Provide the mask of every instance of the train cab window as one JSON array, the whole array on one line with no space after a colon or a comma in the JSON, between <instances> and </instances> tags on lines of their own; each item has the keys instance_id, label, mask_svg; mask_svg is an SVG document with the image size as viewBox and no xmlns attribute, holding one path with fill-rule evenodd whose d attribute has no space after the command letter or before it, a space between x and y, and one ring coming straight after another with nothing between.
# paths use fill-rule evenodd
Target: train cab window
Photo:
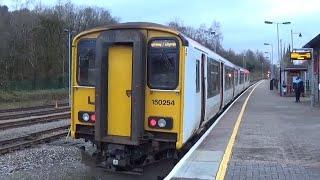
<instances>
[{"instance_id":1,"label":"train cab window","mask_svg":"<svg viewBox=\"0 0 320 180\"><path fill-rule=\"evenodd\" d=\"M78 68L77 75L78 84L80 85L87 86L94 86L95 78L95 53L96 41L92 39L84 39L79 42L77 48L77 60L78 60L77 64Z\"/></svg>"},{"instance_id":2,"label":"train cab window","mask_svg":"<svg viewBox=\"0 0 320 180\"><path fill-rule=\"evenodd\" d=\"M200 61L198 60L196 60L196 93L200 92Z\"/></svg>"},{"instance_id":3,"label":"train cab window","mask_svg":"<svg viewBox=\"0 0 320 180\"><path fill-rule=\"evenodd\" d=\"M207 82L208 86L207 91L207 98L210 98L220 93L220 64L219 62L214 60L210 58L208 58L207 65Z\"/></svg>"},{"instance_id":4,"label":"train cab window","mask_svg":"<svg viewBox=\"0 0 320 180\"><path fill-rule=\"evenodd\" d=\"M149 42L148 49L148 84L150 88L157 89L165 89L170 90L175 89L178 85L179 71L179 54L178 41L175 39L164 39L154 39Z\"/></svg>"}]
</instances>

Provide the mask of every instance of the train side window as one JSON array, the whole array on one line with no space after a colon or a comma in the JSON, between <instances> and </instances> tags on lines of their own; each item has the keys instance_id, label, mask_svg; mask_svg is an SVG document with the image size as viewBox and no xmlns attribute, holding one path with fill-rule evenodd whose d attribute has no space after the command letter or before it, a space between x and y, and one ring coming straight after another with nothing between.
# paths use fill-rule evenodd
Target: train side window
<instances>
[{"instance_id":1,"label":"train side window","mask_svg":"<svg viewBox=\"0 0 320 180\"><path fill-rule=\"evenodd\" d=\"M208 57L207 66L207 82L208 86L207 91L207 98L210 98L220 93L220 63Z\"/></svg>"},{"instance_id":2,"label":"train side window","mask_svg":"<svg viewBox=\"0 0 320 180\"><path fill-rule=\"evenodd\" d=\"M240 84L243 84L244 82L244 72L240 71Z\"/></svg>"},{"instance_id":3,"label":"train side window","mask_svg":"<svg viewBox=\"0 0 320 180\"><path fill-rule=\"evenodd\" d=\"M232 71L233 70L228 67L226 67L225 70L226 74L225 72L225 89L227 90L232 88L233 86L233 84Z\"/></svg>"},{"instance_id":4,"label":"train side window","mask_svg":"<svg viewBox=\"0 0 320 180\"><path fill-rule=\"evenodd\" d=\"M236 70L234 71L234 75L235 79L234 77L235 81L235 84L237 87L238 83L238 71Z\"/></svg>"},{"instance_id":5,"label":"train side window","mask_svg":"<svg viewBox=\"0 0 320 180\"><path fill-rule=\"evenodd\" d=\"M196 60L196 93L200 92L200 61L198 60Z\"/></svg>"},{"instance_id":6,"label":"train side window","mask_svg":"<svg viewBox=\"0 0 320 180\"><path fill-rule=\"evenodd\" d=\"M95 80L95 58L96 52L95 54L96 40L94 39L83 39L85 40L80 40L77 46L77 73L77 80L79 85L88 86L94 86Z\"/></svg>"},{"instance_id":7,"label":"train side window","mask_svg":"<svg viewBox=\"0 0 320 180\"><path fill-rule=\"evenodd\" d=\"M148 53L148 84L150 88L159 89L165 89L170 90L174 89L178 86L179 72L179 60L178 41L175 39L166 39L160 38L162 39L154 39L149 42Z\"/></svg>"}]
</instances>

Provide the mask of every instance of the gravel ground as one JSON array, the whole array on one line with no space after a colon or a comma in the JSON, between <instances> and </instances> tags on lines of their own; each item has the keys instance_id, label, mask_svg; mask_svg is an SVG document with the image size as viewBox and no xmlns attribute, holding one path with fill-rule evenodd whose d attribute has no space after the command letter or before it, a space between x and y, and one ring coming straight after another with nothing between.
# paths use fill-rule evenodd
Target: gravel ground
<instances>
[{"instance_id":1,"label":"gravel ground","mask_svg":"<svg viewBox=\"0 0 320 180\"><path fill-rule=\"evenodd\" d=\"M78 147L82 146L91 147L91 145L80 140L66 140L62 139L48 144L40 145L37 147L14 152L6 155L0 156L0 179L64 179L73 179L76 174L81 173L76 170L78 169L86 169L86 165L80 163L83 159L82 151ZM72 177L73 178L69 178L69 172L75 172ZM77 179L82 177L80 175Z\"/></svg>"},{"instance_id":2,"label":"gravel ground","mask_svg":"<svg viewBox=\"0 0 320 180\"><path fill-rule=\"evenodd\" d=\"M80 140L68 139L62 138L62 139L46 144L40 145L36 147L14 152L0 156L0 179L9 180L15 179L32 180L48 179L57 180L64 179L69 180L102 180L106 179L119 180L128 180L135 179L142 180L147 179L149 180L158 179L158 176L163 177L170 172L174 165L172 161L165 161L146 167L143 175L132 175L116 173L111 173L95 166L94 159L90 156L95 149L91 143ZM81 146L85 146L86 151L79 150Z\"/></svg>"},{"instance_id":3,"label":"gravel ground","mask_svg":"<svg viewBox=\"0 0 320 180\"><path fill-rule=\"evenodd\" d=\"M4 130L0 132L0 141L3 140L10 138L14 138L24 136L29 134L51 128L53 128L69 124L69 120L64 119L64 120L55 121L43 124L38 124L25 127L22 127L10 129Z\"/></svg>"}]
</instances>

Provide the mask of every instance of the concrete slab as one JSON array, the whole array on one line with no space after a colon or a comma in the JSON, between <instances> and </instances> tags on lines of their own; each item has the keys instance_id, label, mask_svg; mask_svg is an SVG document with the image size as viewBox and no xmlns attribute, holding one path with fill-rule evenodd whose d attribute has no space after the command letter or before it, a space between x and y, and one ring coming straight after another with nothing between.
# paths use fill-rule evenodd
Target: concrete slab
<instances>
[{"instance_id":1,"label":"concrete slab","mask_svg":"<svg viewBox=\"0 0 320 180\"><path fill-rule=\"evenodd\" d=\"M223 152L221 151L212 151L196 150L186 161L186 162L180 169L175 176L175 178L182 179L202 179L211 180L215 178L215 175L218 170L223 154Z\"/></svg>"},{"instance_id":2,"label":"concrete slab","mask_svg":"<svg viewBox=\"0 0 320 180\"><path fill-rule=\"evenodd\" d=\"M200 162L220 162L224 153L225 152L219 151L212 151L200 150L196 150L190 157L189 161Z\"/></svg>"},{"instance_id":3,"label":"concrete slab","mask_svg":"<svg viewBox=\"0 0 320 180\"><path fill-rule=\"evenodd\" d=\"M175 178L182 179L197 179L210 180L215 179L215 173L218 169L220 164L220 162L200 161L188 161L175 176Z\"/></svg>"}]
</instances>

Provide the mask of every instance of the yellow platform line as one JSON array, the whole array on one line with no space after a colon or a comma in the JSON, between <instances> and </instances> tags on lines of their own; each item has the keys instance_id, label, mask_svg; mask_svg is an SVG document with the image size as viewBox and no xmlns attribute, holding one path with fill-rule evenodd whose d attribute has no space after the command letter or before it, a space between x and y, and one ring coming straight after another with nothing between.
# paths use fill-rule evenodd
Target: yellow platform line
<instances>
[{"instance_id":1,"label":"yellow platform line","mask_svg":"<svg viewBox=\"0 0 320 180\"><path fill-rule=\"evenodd\" d=\"M243 105L242 106L241 110L237 119L233 130L227 146L221 162L217 173L216 176L216 180L223 180L225 176L228 164L229 161L232 153L232 151L237 133L241 122L243 118L243 115L245 111L248 101L251 95L254 91L258 85L259 85L264 81L262 81L255 85L254 87L251 91L249 95L247 97Z\"/></svg>"}]
</instances>

